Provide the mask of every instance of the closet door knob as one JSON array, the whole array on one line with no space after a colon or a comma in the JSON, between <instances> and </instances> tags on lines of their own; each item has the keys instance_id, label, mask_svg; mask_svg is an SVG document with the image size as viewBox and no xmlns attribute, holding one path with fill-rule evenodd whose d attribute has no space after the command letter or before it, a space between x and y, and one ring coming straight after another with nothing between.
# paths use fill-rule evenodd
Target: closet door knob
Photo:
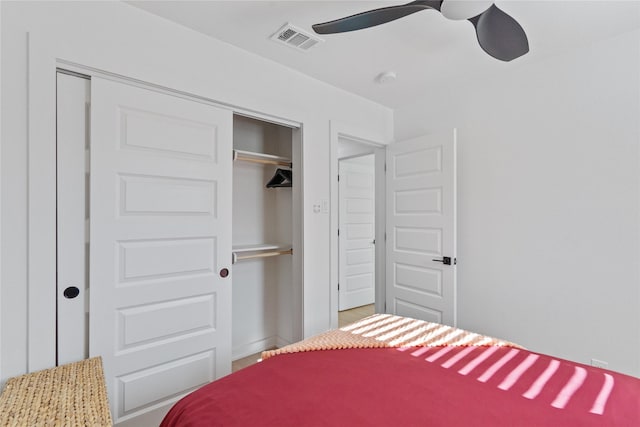
<instances>
[{"instance_id":1,"label":"closet door knob","mask_svg":"<svg viewBox=\"0 0 640 427\"><path fill-rule=\"evenodd\" d=\"M219 273L220 277L225 278L229 275L229 270L226 268L222 268Z\"/></svg>"},{"instance_id":2,"label":"closet door knob","mask_svg":"<svg viewBox=\"0 0 640 427\"><path fill-rule=\"evenodd\" d=\"M77 297L78 296L80 292L79 288L78 288L74 286L68 286L63 292L64 297L68 299L72 299Z\"/></svg>"}]
</instances>

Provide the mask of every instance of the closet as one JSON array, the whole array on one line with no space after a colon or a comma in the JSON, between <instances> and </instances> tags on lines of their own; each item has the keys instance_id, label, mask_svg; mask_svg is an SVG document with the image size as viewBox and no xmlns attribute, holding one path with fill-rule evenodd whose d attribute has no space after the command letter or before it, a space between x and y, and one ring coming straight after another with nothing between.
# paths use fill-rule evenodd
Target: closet
<instances>
[{"instance_id":1,"label":"closet","mask_svg":"<svg viewBox=\"0 0 640 427\"><path fill-rule=\"evenodd\" d=\"M235 360L264 350L285 345L302 338L302 258L300 241L301 237L300 158L300 130L238 115L233 116L233 169L232 212L233 278L232 301L232 359Z\"/></svg>"},{"instance_id":2,"label":"closet","mask_svg":"<svg viewBox=\"0 0 640 427\"><path fill-rule=\"evenodd\" d=\"M114 422L132 425L157 425L170 405L181 396L231 372L231 361L274 347L283 346L302 338L302 243L301 128L241 116L229 109L140 85L97 76L78 76L62 71L58 77L57 134L57 293L55 350L59 364L101 355Z\"/></svg>"}]
</instances>

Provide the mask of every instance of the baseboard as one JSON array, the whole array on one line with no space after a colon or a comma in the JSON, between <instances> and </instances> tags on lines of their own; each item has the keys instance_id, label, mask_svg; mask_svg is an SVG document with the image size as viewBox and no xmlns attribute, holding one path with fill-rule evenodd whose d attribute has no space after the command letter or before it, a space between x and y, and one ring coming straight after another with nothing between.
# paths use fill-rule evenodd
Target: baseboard
<instances>
[{"instance_id":1,"label":"baseboard","mask_svg":"<svg viewBox=\"0 0 640 427\"><path fill-rule=\"evenodd\" d=\"M276 339L276 345L274 345L278 348L282 348L283 347L291 344L291 342L279 336L277 336Z\"/></svg>"},{"instance_id":2,"label":"baseboard","mask_svg":"<svg viewBox=\"0 0 640 427\"><path fill-rule=\"evenodd\" d=\"M249 343L238 346L233 348L232 353L232 360L234 361L271 348L278 346L279 338L280 337L272 336Z\"/></svg>"}]
</instances>

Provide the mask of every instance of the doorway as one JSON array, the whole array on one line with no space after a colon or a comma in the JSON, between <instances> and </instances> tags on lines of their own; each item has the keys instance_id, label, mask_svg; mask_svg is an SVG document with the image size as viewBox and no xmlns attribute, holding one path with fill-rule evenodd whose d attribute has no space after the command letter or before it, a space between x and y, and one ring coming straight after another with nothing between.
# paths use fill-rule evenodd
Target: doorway
<instances>
[{"instance_id":1,"label":"doorway","mask_svg":"<svg viewBox=\"0 0 640 427\"><path fill-rule=\"evenodd\" d=\"M337 311L338 327L383 310L384 299L380 301L378 289L384 286L384 211L379 209L384 207L384 166L385 150L378 145L338 135L336 152L338 177L337 182L337 196L334 200L337 205L337 250L334 256L337 269L337 301L333 308Z\"/></svg>"},{"instance_id":2,"label":"doorway","mask_svg":"<svg viewBox=\"0 0 640 427\"><path fill-rule=\"evenodd\" d=\"M375 300L375 191L375 166L373 154L366 154L339 159L339 207L338 219L339 225L338 234L339 260L338 264L339 276L338 289L339 293L338 306L340 312L358 307L374 304Z\"/></svg>"}]
</instances>

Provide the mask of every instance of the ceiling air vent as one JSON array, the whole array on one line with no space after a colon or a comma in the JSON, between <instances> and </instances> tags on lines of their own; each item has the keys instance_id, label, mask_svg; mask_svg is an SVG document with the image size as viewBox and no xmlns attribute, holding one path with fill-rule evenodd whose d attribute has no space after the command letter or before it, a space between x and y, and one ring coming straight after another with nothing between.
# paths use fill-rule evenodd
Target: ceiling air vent
<instances>
[{"instance_id":1,"label":"ceiling air vent","mask_svg":"<svg viewBox=\"0 0 640 427\"><path fill-rule=\"evenodd\" d=\"M271 39L299 50L306 51L320 42L324 41L316 36L306 32L297 27L287 23L271 36Z\"/></svg>"}]
</instances>

